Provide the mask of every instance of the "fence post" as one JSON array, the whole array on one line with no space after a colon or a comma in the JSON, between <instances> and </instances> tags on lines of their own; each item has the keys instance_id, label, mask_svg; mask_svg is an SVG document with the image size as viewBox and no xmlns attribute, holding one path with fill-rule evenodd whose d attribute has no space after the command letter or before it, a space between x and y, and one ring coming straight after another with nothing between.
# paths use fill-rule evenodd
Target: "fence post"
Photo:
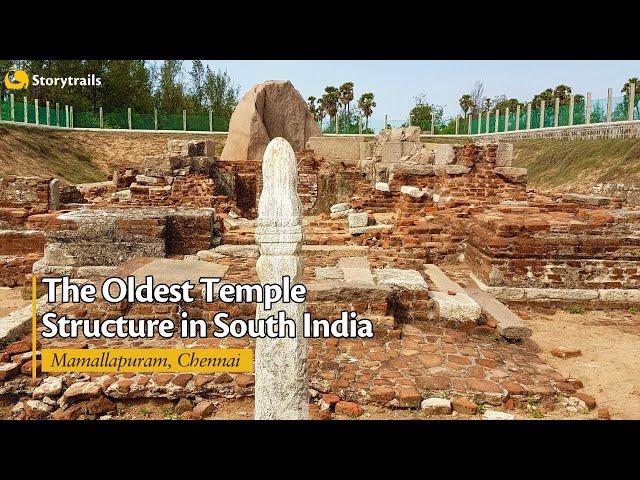
<instances>
[{"instance_id":1,"label":"fence post","mask_svg":"<svg viewBox=\"0 0 640 480\"><path fill-rule=\"evenodd\" d=\"M609 87L608 91L607 104L607 113L606 120L608 123L612 121L612 109L613 93L613 89Z\"/></svg>"},{"instance_id":2,"label":"fence post","mask_svg":"<svg viewBox=\"0 0 640 480\"><path fill-rule=\"evenodd\" d=\"M632 121L634 120L634 116L635 98L636 84L632 82L631 81L628 97L628 121Z\"/></svg>"},{"instance_id":3,"label":"fence post","mask_svg":"<svg viewBox=\"0 0 640 480\"><path fill-rule=\"evenodd\" d=\"M558 127L559 125L559 114L560 102L560 98L556 96L555 100L554 111L554 127Z\"/></svg>"},{"instance_id":4,"label":"fence post","mask_svg":"<svg viewBox=\"0 0 640 480\"><path fill-rule=\"evenodd\" d=\"M28 100L26 96L24 96L23 99L23 110L24 116L23 123L28 123Z\"/></svg>"},{"instance_id":5,"label":"fence post","mask_svg":"<svg viewBox=\"0 0 640 480\"><path fill-rule=\"evenodd\" d=\"M468 122L467 135L471 135L472 116L469 112L468 117Z\"/></svg>"},{"instance_id":6,"label":"fence post","mask_svg":"<svg viewBox=\"0 0 640 480\"><path fill-rule=\"evenodd\" d=\"M506 107L505 110L505 125L504 130L505 132L509 131L509 107Z\"/></svg>"},{"instance_id":7,"label":"fence post","mask_svg":"<svg viewBox=\"0 0 640 480\"><path fill-rule=\"evenodd\" d=\"M498 132L499 128L499 111L497 108L495 112L494 128L494 132Z\"/></svg>"},{"instance_id":8,"label":"fence post","mask_svg":"<svg viewBox=\"0 0 640 480\"><path fill-rule=\"evenodd\" d=\"M213 125L212 110L209 110L209 122L210 132L214 131L213 130Z\"/></svg>"},{"instance_id":9,"label":"fence post","mask_svg":"<svg viewBox=\"0 0 640 480\"><path fill-rule=\"evenodd\" d=\"M68 105L65 105L65 122L67 129L69 126L69 109Z\"/></svg>"},{"instance_id":10,"label":"fence post","mask_svg":"<svg viewBox=\"0 0 640 480\"><path fill-rule=\"evenodd\" d=\"M183 130L186 131L187 129L186 112L186 110L183 110Z\"/></svg>"},{"instance_id":11,"label":"fence post","mask_svg":"<svg viewBox=\"0 0 640 480\"><path fill-rule=\"evenodd\" d=\"M478 116L478 123L477 134L480 134L481 132L481 114L479 111Z\"/></svg>"},{"instance_id":12,"label":"fence post","mask_svg":"<svg viewBox=\"0 0 640 480\"><path fill-rule=\"evenodd\" d=\"M56 126L60 127L60 117L59 104L60 103L56 102Z\"/></svg>"},{"instance_id":13,"label":"fence post","mask_svg":"<svg viewBox=\"0 0 640 480\"><path fill-rule=\"evenodd\" d=\"M585 112L585 124L590 124L591 122L591 92L588 92L586 97Z\"/></svg>"},{"instance_id":14,"label":"fence post","mask_svg":"<svg viewBox=\"0 0 640 480\"><path fill-rule=\"evenodd\" d=\"M99 128L101 129L105 128L103 126L103 108L101 105L99 108Z\"/></svg>"},{"instance_id":15,"label":"fence post","mask_svg":"<svg viewBox=\"0 0 640 480\"><path fill-rule=\"evenodd\" d=\"M575 95L571 95L570 97L569 110L569 114L568 125L571 126L573 125L574 117Z\"/></svg>"},{"instance_id":16,"label":"fence post","mask_svg":"<svg viewBox=\"0 0 640 480\"><path fill-rule=\"evenodd\" d=\"M490 130L489 126L490 118L490 112L491 111L487 110L486 115L486 123L485 132L488 134Z\"/></svg>"},{"instance_id":17,"label":"fence post","mask_svg":"<svg viewBox=\"0 0 640 480\"><path fill-rule=\"evenodd\" d=\"M459 121L460 117L458 114L455 119L455 135L458 135L459 133Z\"/></svg>"},{"instance_id":18,"label":"fence post","mask_svg":"<svg viewBox=\"0 0 640 480\"><path fill-rule=\"evenodd\" d=\"M339 117L337 113L335 116L335 134L339 134Z\"/></svg>"},{"instance_id":19,"label":"fence post","mask_svg":"<svg viewBox=\"0 0 640 480\"><path fill-rule=\"evenodd\" d=\"M387 116L385 113L384 120L384 127L382 128L386 129L387 127L388 121Z\"/></svg>"},{"instance_id":20,"label":"fence post","mask_svg":"<svg viewBox=\"0 0 640 480\"><path fill-rule=\"evenodd\" d=\"M158 109L154 108L154 129L157 130L158 130L158 117L157 110Z\"/></svg>"},{"instance_id":21,"label":"fence post","mask_svg":"<svg viewBox=\"0 0 640 480\"><path fill-rule=\"evenodd\" d=\"M434 124L435 116L434 112L432 112L431 117L431 129L430 134L433 135L435 134L435 126Z\"/></svg>"},{"instance_id":22,"label":"fence post","mask_svg":"<svg viewBox=\"0 0 640 480\"><path fill-rule=\"evenodd\" d=\"M46 118L47 126L50 126L50 103L47 99L46 104Z\"/></svg>"},{"instance_id":23,"label":"fence post","mask_svg":"<svg viewBox=\"0 0 640 480\"><path fill-rule=\"evenodd\" d=\"M521 113L521 107L519 103L518 104L516 108L516 116L515 131L519 131L520 127L519 126L519 121Z\"/></svg>"},{"instance_id":24,"label":"fence post","mask_svg":"<svg viewBox=\"0 0 640 480\"><path fill-rule=\"evenodd\" d=\"M128 129L131 130L132 128L132 114L131 109L132 108L128 107Z\"/></svg>"},{"instance_id":25,"label":"fence post","mask_svg":"<svg viewBox=\"0 0 640 480\"><path fill-rule=\"evenodd\" d=\"M541 100L540 111L540 123L539 128L544 128L545 112L546 104L545 100Z\"/></svg>"},{"instance_id":26,"label":"fence post","mask_svg":"<svg viewBox=\"0 0 640 480\"><path fill-rule=\"evenodd\" d=\"M39 125L39 102L37 98L34 99L35 117L35 124L38 125Z\"/></svg>"},{"instance_id":27,"label":"fence post","mask_svg":"<svg viewBox=\"0 0 640 480\"><path fill-rule=\"evenodd\" d=\"M411 118L409 114L407 118L407 123L408 127L411 127Z\"/></svg>"},{"instance_id":28,"label":"fence post","mask_svg":"<svg viewBox=\"0 0 640 480\"><path fill-rule=\"evenodd\" d=\"M11 95L10 93L10 117L12 122L15 122L15 100L13 92Z\"/></svg>"},{"instance_id":29,"label":"fence post","mask_svg":"<svg viewBox=\"0 0 640 480\"><path fill-rule=\"evenodd\" d=\"M531 122L532 106L530 102L528 103L527 104L527 111L526 126L526 130L530 130L531 126Z\"/></svg>"},{"instance_id":30,"label":"fence post","mask_svg":"<svg viewBox=\"0 0 640 480\"><path fill-rule=\"evenodd\" d=\"M361 135L363 131L362 124L362 118L359 114L358 119L359 134Z\"/></svg>"},{"instance_id":31,"label":"fence post","mask_svg":"<svg viewBox=\"0 0 640 480\"><path fill-rule=\"evenodd\" d=\"M70 106L69 109L69 117L70 127L73 128L74 126L74 121L73 106Z\"/></svg>"}]
</instances>

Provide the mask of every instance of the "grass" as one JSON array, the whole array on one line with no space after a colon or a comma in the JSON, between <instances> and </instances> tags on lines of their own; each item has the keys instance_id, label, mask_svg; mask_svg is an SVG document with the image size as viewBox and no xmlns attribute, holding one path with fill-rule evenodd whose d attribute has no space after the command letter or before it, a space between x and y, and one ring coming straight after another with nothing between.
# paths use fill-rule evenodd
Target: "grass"
<instances>
[{"instance_id":1,"label":"grass","mask_svg":"<svg viewBox=\"0 0 640 480\"><path fill-rule=\"evenodd\" d=\"M586 139L570 140L545 139L514 140L514 166L528 168L529 185L536 187L553 188L579 185L585 183L592 185L603 182L626 183L640 182L640 139L606 139L590 140Z\"/></svg>"},{"instance_id":2,"label":"grass","mask_svg":"<svg viewBox=\"0 0 640 480\"><path fill-rule=\"evenodd\" d=\"M585 313L585 311L584 307L575 305L577 306L570 306L566 307L565 311L568 313L577 315L581 315Z\"/></svg>"}]
</instances>

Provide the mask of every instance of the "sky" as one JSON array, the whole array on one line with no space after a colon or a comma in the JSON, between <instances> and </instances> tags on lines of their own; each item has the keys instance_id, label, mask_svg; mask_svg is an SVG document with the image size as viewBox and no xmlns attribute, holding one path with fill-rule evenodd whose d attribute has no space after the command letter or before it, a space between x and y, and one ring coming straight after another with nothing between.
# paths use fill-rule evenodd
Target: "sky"
<instances>
[{"instance_id":1,"label":"sky","mask_svg":"<svg viewBox=\"0 0 640 480\"><path fill-rule=\"evenodd\" d=\"M327 85L337 86L348 81L354 82L354 94L356 101L362 93L373 92L377 106L372 117L382 122L384 115L388 115L389 120L404 121L413 105L415 96L424 93L428 102L443 107L445 118L461 113L458 103L459 97L471 90L475 81L483 81L485 88L485 95L492 98L501 94L524 101L530 101L535 94L562 83L569 85L574 93L592 92L593 99L606 98L608 87L614 88L614 96L619 95L623 84L631 77L640 77L640 61L543 61L534 60L518 61L506 60L410 61L380 60L376 61L330 60L297 61L291 60L232 60L216 61L203 61L207 65L227 71L235 83L240 86L241 96L253 85L267 80L280 79L290 80L306 100L308 96L320 97ZM190 68L189 62L185 62L185 71Z\"/></svg>"}]
</instances>

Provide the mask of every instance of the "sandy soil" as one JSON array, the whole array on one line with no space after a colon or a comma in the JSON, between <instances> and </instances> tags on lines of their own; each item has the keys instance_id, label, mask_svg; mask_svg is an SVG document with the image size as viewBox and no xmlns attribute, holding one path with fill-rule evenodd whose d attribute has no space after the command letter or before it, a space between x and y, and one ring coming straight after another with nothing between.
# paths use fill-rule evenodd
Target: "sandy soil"
<instances>
[{"instance_id":1,"label":"sandy soil","mask_svg":"<svg viewBox=\"0 0 640 480\"><path fill-rule=\"evenodd\" d=\"M527 310L518 312L534 331L531 340L541 348L541 357L562 374L580 379L584 385L582 391L595 397L599 407L607 407L613 419L640 419L640 314L633 311L589 311L582 313L570 313L561 309L551 314L542 314ZM563 359L553 356L549 351L556 347L569 347L581 349L582 354L578 357Z\"/></svg>"},{"instance_id":2,"label":"sandy soil","mask_svg":"<svg viewBox=\"0 0 640 480\"><path fill-rule=\"evenodd\" d=\"M22 298L21 293L22 288L16 288L0 287L0 318L8 314L14 310L28 305L30 301Z\"/></svg>"}]
</instances>

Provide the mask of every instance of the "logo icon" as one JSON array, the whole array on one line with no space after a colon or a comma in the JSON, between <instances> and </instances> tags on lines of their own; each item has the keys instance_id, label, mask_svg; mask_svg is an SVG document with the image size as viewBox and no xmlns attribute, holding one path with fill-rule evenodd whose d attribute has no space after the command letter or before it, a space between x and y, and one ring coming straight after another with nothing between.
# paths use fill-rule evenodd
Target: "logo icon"
<instances>
[{"instance_id":1,"label":"logo icon","mask_svg":"<svg viewBox=\"0 0 640 480\"><path fill-rule=\"evenodd\" d=\"M10 70L5 76L4 83L7 89L14 90L18 90L27 88L29 84L29 77L27 73L23 70Z\"/></svg>"}]
</instances>

